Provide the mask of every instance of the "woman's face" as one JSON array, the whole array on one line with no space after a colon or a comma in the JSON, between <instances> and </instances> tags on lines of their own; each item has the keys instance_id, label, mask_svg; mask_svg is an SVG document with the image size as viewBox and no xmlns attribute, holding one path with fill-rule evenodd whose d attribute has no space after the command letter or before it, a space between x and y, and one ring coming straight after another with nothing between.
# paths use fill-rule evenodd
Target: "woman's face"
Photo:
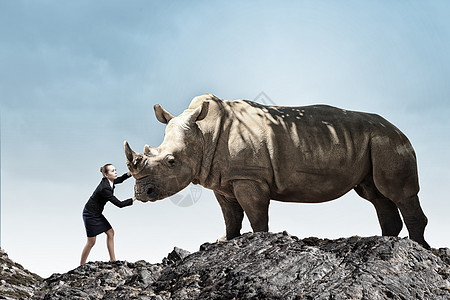
<instances>
[{"instance_id":1,"label":"woman's face","mask_svg":"<svg viewBox=\"0 0 450 300\"><path fill-rule=\"evenodd\" d=\"M108 166L107 167L107 171L105 175L106 178L112 181L117 178L117 171L115 167L116 166L110 165Z\"/></svg>"}]
</instances>

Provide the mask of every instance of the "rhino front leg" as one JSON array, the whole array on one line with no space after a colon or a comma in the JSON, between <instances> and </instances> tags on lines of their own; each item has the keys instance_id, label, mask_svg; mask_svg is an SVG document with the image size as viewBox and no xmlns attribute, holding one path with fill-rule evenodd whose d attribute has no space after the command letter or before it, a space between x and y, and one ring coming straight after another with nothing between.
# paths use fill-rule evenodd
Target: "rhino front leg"
<instances>
[{"instance_id":1,"label":"rhino front leg","mask_svg":"<svg viewBox=\"0 0 450 300\"><path fill-rule=\"evenodd\" d=\"M269 189L267 185L251 180L236 180L233 184L234 194L237 200L249 219L252 228L254 232L268 232L268 213L270 198Z\"/></svg>"},{"instance_id":2,"label":"rhino front leg","mask_svg":"<svg viewBox=\"0 0 450 300\"><path fill-rule=\"evenodd\" d=\"M242 227L243 215L244 217L243 209L235 198L229 198L222 195L214 191L214 193L221 207L226 227L226 238L229 240L240 235L240 231Z\"/></svg>"}]
</instances>

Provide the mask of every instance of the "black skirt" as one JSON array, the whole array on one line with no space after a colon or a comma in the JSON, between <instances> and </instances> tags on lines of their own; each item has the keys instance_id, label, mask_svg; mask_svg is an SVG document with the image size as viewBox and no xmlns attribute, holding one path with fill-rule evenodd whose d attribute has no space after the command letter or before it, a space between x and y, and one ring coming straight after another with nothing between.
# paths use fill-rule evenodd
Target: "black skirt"
<instances>
[{"instance_id":1,"label":"black skirt","mask_svg":"<svg viewBox=\"0 0 450 300\"><path fill-rule=\"evenodd\" d=\"M95 214L85 209L83 211L83 219L86 230L87 237L94 237L101 233L105 232L112 228L112 227L106 218L105 218L103 214Z\"/></svg>"}]
</instances>

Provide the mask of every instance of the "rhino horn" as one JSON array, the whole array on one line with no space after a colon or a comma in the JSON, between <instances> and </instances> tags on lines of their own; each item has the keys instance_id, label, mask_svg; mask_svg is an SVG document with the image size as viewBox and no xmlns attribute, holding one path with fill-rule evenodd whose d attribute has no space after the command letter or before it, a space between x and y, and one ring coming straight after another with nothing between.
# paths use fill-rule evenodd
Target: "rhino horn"
<instances>
[{"instance_id":1,"label":"rhino horn","mask_svg":"<svg viewBox=\"0 0 450 300\"><path fill-rule=\"evenodd\" d=\"M163 108L159 104L155 104L157 105L154 105L154 109L157 120L161 122L162 123L167 124L174 116Z\"/></svg>"},{"instance_id":2,"label":"rhino horn","mask_svg":"<svg viewBox=\"0 0 450 300\"><path fill-rule=\"evenodd\" d=\"M124 141L124 148L126 157L128 162L132 164L133 164L134 161L137 154L136 152L132 150L127 141Z\"/></svg>"},{"instance_id":3,"label":"rhino horn","mask_svg":"<svg viewBox=\"0 0 450 300\"><path fill-rule=\"evenodd\" d=\"M155 148L148 145L145 145L144 150L144 155L151 156L156 156L154 155L158 154L158 150Z\"/></svg>"}]
</instances>

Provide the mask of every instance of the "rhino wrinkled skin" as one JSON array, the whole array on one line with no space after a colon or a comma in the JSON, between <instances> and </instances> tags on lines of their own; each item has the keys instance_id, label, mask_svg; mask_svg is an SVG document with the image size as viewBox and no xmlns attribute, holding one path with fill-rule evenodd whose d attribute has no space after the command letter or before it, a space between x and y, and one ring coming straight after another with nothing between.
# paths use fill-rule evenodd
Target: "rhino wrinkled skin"
<instances>
[{"instance_id":1,"label":"rhino wrinkled skin","mask_svg":"<svg viewBox=\"0 0 450 300\"><path fill-rule=\"evenodd\" d=\"M227 239L239 236L245 211L254 232L268 231L268 210L270 200L305 203L318 203L336 199L353 189L363 198L369 200L375 207L383 235L397 236L403 227L399 209L408 230L410 238L429 248L423 237L427 219L421 208L417 194L419 189L415 151L406 136L392 124L376 114L350 111L324 105L297 107L265 106L251 101L241 100L224 101L213 95L203 95L194 98L187 109L176 118L159 105L154 106L156 117L161 122L167 124L163 143L157 149L146 145L143 154L134 152L126 141L124 145L128 168L136 180L135 197L143 202L163 199L177 193L192 182L213 190L222 210L225 222Z\"/></svg>"}]
</instances>

